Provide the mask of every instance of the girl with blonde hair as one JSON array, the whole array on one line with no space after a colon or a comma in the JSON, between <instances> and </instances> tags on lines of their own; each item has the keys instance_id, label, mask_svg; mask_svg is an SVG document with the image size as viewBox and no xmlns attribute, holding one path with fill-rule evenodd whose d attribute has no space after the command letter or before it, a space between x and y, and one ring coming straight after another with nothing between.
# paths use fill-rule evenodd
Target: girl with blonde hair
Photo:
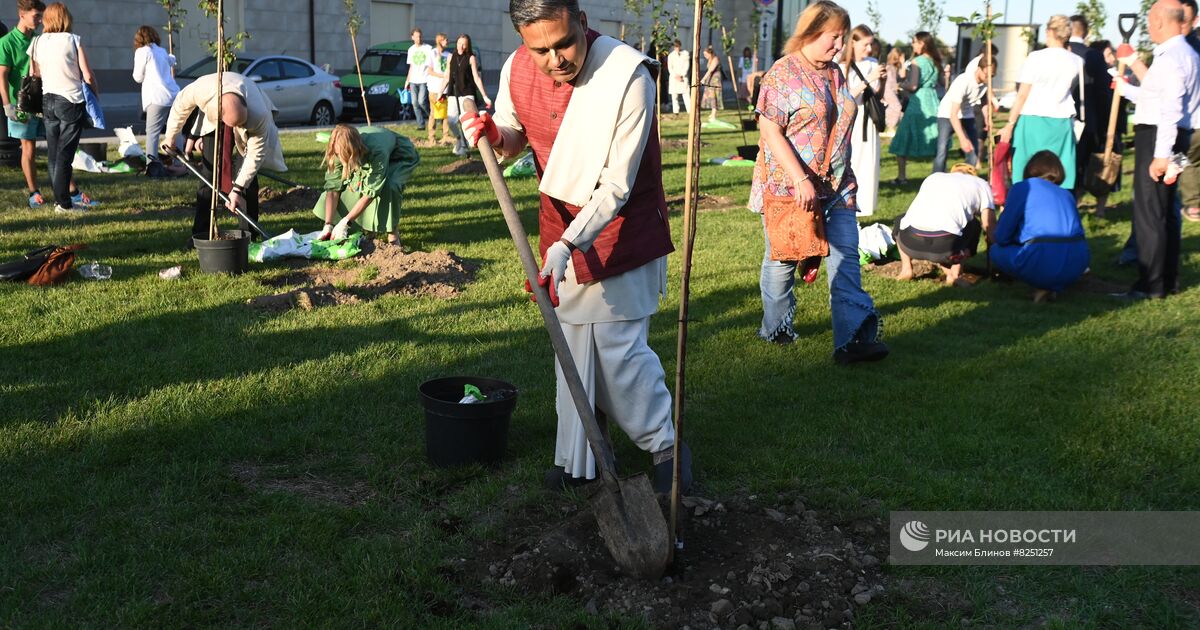
<instances>
[{"instance_id":1,"label":"girl with blonde hair","mask_svg":"<svg viewBox=\"0 0 1200 630\"><path fill-rule=\"evenodd\" d=\"M880 171L880 131L862 107L868 88L875 94L880 93L884 69L871 54L876 41L873 32L865 25L858 25L851 32L848 43L843 50L842 70L847 80L850 92L859 108L851 140L851 166L859 186L857 196L858 207L857 216L870 216L874 214L878 200L878 187Z\"/></svg>"},{"instance_id":2,"label":"girl with blonde hair","mask_svg":"<svg viewBox=\"0 0 1200 630\"><path fill-rule=\"evenodd\" d=\"M387 233L388 243L399 245L399 221L404 187L421 158L410 140L382 127L367 127L360 130L345 124L338 124L332 129L322 164L326 169L325 190L312 211L326 222L317 240L339 240L347 238L351 222L368 232ZM335 216L341 217L335 225Z\"/></svg>"},{"instance_id":3,"label":"girl with blonde hair","mask_svg":"<svg viewBox=\"0 0 1200 630\"><path fill-rule=\"evenodd\" d=\"M1046 48L1030 53L1021 67L1017 81L1020 86L1006 126L1000 132L1002 142L1012 142L1014 149L1012 166L1013 184L1023 181L1025 166L1032 156L1043 150L1052 151L1063 164L1075 165L1076 161L1076 138L1074 130L1076 107L1073 95L1078 93L1082 100L1079 84L1083 77L1083 59L1069 50L1070 22L1065 15L1053 15L1048 22L1046 30ZM1076 170L1070 167L1060 185L1068 191L1075 187Z\"/></svg>"},{"instance_id":4,"label":"girl with blonde hair","mask_svg":"<svg viewBox=\"0 0 1200 630\"><path fill-rule=\"evenodd\" d=\"M792 343L798 336L793 327L796 313L795 281L798 270L806 282L815 282L821 255L829 257L827 272L833 333L833 359L840 364L883 359L889 352L882 340L882 323L871 298L862 288L858 249L858 229L855 215L858 186L851 162L851 145L857 106L836 59L842 49L849 22L847 11L833 2L818 0L802 11L784 54L762 78L757 108L761 140L750 192L749 209L763 214L764 255L759 279L764 313L758 336L774 344ZM794 243L799 244L793 252L782 249Z\"/></svg>"}]
</instances>

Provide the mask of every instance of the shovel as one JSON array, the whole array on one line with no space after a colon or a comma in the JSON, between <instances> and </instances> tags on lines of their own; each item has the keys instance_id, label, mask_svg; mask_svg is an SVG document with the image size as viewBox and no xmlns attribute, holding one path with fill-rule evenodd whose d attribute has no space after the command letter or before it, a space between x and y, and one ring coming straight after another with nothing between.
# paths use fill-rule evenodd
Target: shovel
<instances>
[{"instance_id":1,"label":"shovel","mask_svg":"<svg viewBox=\"0 0 1200 630\"><path fill-rule=\"evenodd\" d=\"M203 182L212 190L214 185L187 159L175 151L172 156L180 162L193 174ZM271 239L271 235L267 234L258 224L242 212L234 205L232 211L249 225L253 229L265 239ZM229 205L229 200L227 196L219 191L216 191L221 201Z\"/></svg>"},{"instance_id":2,"label":"shovel","mask_svg":"<svg viewBox=\"0 0 1200 630\"><path fill-rule=\"evenodd\" d=\"M601 484L591 495L590 502L601 534L613 558L622 571L634 577L656 579L662 575L667 565L670 549L667 525L648 478L642 473L623 479L617 478L613 450L604 433L600 430L547 291L538 282L539 272L528 239L490 143L486 136L479 139L479 149L530 286L533 291L547 331L598 466ZM477 111L471 99L464 100L464 111L473 114Z\"/></svg>"}]
</instances>

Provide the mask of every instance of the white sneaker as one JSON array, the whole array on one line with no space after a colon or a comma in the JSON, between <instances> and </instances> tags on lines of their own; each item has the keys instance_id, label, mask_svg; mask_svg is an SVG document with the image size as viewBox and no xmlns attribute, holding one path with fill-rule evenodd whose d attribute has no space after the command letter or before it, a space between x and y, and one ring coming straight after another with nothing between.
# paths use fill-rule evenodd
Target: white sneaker
<instances>
[{"instance_id":1,"label":"white sneaker","mask_svg":"<svg viewBox=\"0 0 1200 630\"><path fill-rule=\"evenodd\" d=\"M85 213L85 208L78 206L74 206L71 208L64 208L60 205L56 204L54 209L55 213L71 214L75 214L77 215Z\"/></svg>"}]
</instances>

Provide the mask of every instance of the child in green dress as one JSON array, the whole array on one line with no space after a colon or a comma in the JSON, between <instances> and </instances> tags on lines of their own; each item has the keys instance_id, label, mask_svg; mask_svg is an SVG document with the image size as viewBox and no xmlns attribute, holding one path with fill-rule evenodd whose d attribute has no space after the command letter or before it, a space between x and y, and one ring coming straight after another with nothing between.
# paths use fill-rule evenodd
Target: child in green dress
<instances>
[{"instance_id":1,"label":"child in green dress","mask_svg":"<svg viewBox=\"0 0 1200 630\"><path fill-rule=\"evenodd\" d=\"M360 130L340 123L332 130L322 165L327 168L324 192L314 208L313 213L326 221L318 240L339 240L347 237L352 222L365 231L387 233L388 243L399 245L399 220L404 188L420 158L410 140L382 127L367 127Z\"/></svg>"}]
</instances>

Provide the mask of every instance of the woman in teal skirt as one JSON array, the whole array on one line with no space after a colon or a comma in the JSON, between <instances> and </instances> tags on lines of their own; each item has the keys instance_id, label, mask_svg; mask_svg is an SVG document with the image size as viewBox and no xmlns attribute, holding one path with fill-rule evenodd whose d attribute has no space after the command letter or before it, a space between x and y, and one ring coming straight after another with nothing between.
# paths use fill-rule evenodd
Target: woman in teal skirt
<instances>
[{"instance_id":1,"label":"woman in teal skirt","mask_svg":"<svg viewBox=\"0 0 1200 630\"><path fill-rule=\"evenodd\" d=\"M908 69L903 88L912 94L889 148L890 153L897 156L898 176L893 182L900 185L907 184L906 169L906 159L912 157L926 158L935 156L938 132L937 127L937 112L940 99L938 92L941 74L942 58L930 33L922 31L915 34L912 41L914 60Z\"/></svg>"},{"instance_id":2,"label":"woman in teal skirt","mask_svg":"<svg viewBox=\"0 0 1200 630\"><path fill-rule=\"evenodd\" d=\"M352 221L364 231L386 233L389 243L399 245L399 221L404 187L421 158L409 139L381 127L368 127L358 130L348 125L339 124L332 130L322 165L327 168L324 192L313 209L314 214L326 221L319 240L346 238ZM341 217L335 226L335 216Z\"/></svg>"},{"instance_id":3,"label":"woman in teal skirt","mask_svg":"<svg viewBox=\"0 0 1200 630\"><path fill-rule=\"evenodd\" d=\"M1079 81L1083 75L1083 60L1067 48L1070 36L1070 24L1067 16L1055 15L1048 21L1046 29L1046 48L1029 54L1022 66L1017 80L1020 86L1016 100L1010 112L1009 121L1000 133L1002 142L1011 142L1014 151L1012 164L1013 184L1022 181L1026 164L1033 155L1043 150L1048 150L1054 153L1064 165L1074 165L1076 161L1076 137L1074 133L1074 119L1076 108L1073 95L1079 93ZM1068 167L1064 179L1059 185L1064 189L1074 190L1076 169Z\"/></svg>"}]
</instances>

